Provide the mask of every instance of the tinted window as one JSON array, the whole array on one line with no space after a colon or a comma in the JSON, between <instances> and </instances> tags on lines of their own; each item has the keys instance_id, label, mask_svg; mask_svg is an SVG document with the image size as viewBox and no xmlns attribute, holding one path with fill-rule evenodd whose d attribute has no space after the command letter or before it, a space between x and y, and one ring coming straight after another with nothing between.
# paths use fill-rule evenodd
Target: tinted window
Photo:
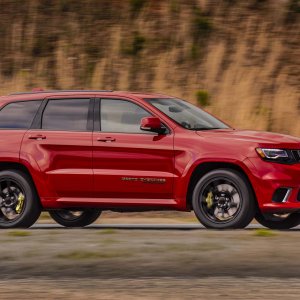
<instances>
[{"instance_id":1,"label":"tinted window","mask_svg":"<svg viewBox=\"0 0 300 300\"><path fill-rule=\"evenodd\" d=\"M140 123L142 118L149 116L151 116L148 112L139 106L129 101L103 99L105 100L101 100L101 131L107 132L142 133L146 133L140 129Z\"/></svg>"},{"instance_id":2,"label":"tinted window","mask_svg":"<svg viewBox=\"0 0 300 300\"><path fill-rule=\"evenodd\" d=\"M36 113L42 101L26 101L20 102L11 103L5 106L0 112L0 128L21 129L29 129Z\"/></svg>"},{"instance_id":3,"label":"tinted window","mask_svg":"<svg viewBox=\"0 0 300 300\"><path fill-rule=\"evenodd\" d=\"M58 99L56 100L49 100L43 114L42 125L42 129L53 130L79 131L87 131L87 127L89 106L90 99Z\"/></svg>"}]
</instances>

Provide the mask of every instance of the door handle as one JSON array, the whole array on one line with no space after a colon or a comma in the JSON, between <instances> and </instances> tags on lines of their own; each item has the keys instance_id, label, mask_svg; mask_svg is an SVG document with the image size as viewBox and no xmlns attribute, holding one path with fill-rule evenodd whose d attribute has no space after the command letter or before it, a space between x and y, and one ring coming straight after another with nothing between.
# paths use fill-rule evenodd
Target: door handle
<instances>
[{"instance_id":1,"label":"door handle","mask_svg":"<svg viewBox=\"0 0 300 300\"><path fill-rule=\"evenodd\" d=\"M114 142L117 140L114 138L110 137L107 137L103 138L97 138L97 141L102 142Z\"/></svg>"},{"instance_id":2,"label":"door handle","mask_svg":"<svg viewBox=\"0 0 300 300\"><path fill-rule=\"evenodd\" d=\"M30 139L37 140L41 140L46 139L46 136L44 135L38 134L36 135L31 135L27 138Z\"/></svg>"}]
</instances>

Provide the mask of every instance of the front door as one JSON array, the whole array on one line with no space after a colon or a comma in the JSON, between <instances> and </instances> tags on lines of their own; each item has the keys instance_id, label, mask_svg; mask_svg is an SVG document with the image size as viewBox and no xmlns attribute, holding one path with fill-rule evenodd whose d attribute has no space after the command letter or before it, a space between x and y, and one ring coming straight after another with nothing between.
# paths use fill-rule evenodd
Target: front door
<instances>
[{"instance_id":1,"label":"front door","mask_svg":"<svg viewBox=\"0 0 300 300\"><path fill-rule=\"evenodd\" d=\"M154 198L159 205L159 199L173 199L174 162L173 143L173 134L170 132L164 135L155 134L140 130L140 120L144 117L152 115L134 101L115 99L102 99L98 101L99 108L96 112L99 122L99 128L96 127L93 134L93 155L94 185L96 197L103 198L117 198L126 203L126 199L131 199L135 204L134 199L142 199L153 203ZM141 202L137 200L136 204Z\"/></svg>"}]
</instances>

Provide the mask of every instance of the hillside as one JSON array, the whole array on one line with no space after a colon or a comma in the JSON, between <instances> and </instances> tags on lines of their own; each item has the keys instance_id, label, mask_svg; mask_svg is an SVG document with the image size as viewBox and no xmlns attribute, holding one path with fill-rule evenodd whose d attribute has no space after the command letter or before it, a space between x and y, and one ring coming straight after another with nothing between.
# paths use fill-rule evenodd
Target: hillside
<instances>
[{"instance_id":1,"label":"hillside","mask_svg":"<svg viewBox=\"0 0 300 300\"><path fill-rule=\"evenodd\" d=\"M88 0L84 1L68 0L29 0L25 1L11 0L0 0L0 95L15 91L30 90L34 87L61 89L82 88L157 91L182 97L196 104L197 98L207 110L216 114L234 126L238 127L278 131L300 136L300 0L187 0L183 1L177 0Z\"/></svg>"}]
</instances>

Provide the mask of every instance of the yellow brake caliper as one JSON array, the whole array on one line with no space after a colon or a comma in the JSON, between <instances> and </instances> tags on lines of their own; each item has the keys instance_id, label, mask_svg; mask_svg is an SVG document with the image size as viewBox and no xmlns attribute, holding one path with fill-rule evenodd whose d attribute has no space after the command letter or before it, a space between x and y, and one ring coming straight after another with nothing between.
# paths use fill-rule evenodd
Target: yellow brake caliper
<instances>
[{"instance_id":1,"label":"yellow brake caliper","mask_svg":"<svg viewBox=\"0 0 300 300\"><path fill-rule=\"evenodd\" d=\"M17 213L18 214L20 214L22 210L25 198L25 197L21 192L18 196L18 203L15 210Z\"/></svg>"},{"instance_id":2,"label":"yellow brake caliper","mask_svg":"<svg viewBox=\"0 0 300 300\"><path fill-rule=\"evenodd\" d=\"M207 204L207 207L210 208L213 206L213 193L211 192L210 191L207 195L206 199L205 200Z\"/></svg>"}]
</instances>

